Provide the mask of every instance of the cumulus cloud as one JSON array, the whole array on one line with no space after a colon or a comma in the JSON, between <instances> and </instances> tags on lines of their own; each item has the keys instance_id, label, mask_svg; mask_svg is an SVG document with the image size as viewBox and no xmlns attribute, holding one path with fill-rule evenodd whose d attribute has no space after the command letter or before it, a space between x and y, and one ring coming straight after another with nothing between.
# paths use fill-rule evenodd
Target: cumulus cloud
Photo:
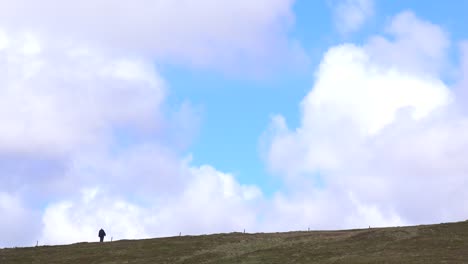
<instances>
[{"instance_id":1,"label":"cumulus cloud","mask_svg":"<svg viewBox=\"0 0 468 264\"><path fill-rule=\"evenodd\" d=\"M1 34L0 61L0 113L0 165L1 192L14 190L28 196L45 198L72 190L78 179L83 180L86 174L70 173L70 168L79 165L80 157L98 155L95 153L108 152L123 147L124 143L120 131L136 134L143 138L157 135L162 128L161 106L165 96L165 84L154 68L151 61L137 57L114 57L101 50L91 48L74 43L65 43L57 39L45 39L42 35L25 32L14 33L3 30Z\"/></svg>"},{"instance_id":2,"label":"cumulus cloud","mask_svg":"<svg viewBox=\"0 0 468 264\"><path fill-rule=\"evenodd\" d=\"M97 234L96 227L104 226L109 239L144 238L159 236L175 236L181 233L187 235L237 231L254 226L256 219L255 202L261 198L261 191L254 186L241 185L237 183L232 175L220 172L207 165L199 167L185 167L184 179L188 183L180 188L180 195L154 194L149 201L133 201L101 188L85 188L74 198L50 204L46 209L42 219L44 226L40 240L44 244L69 243L84 241L96 241Z\"/></svg>"},{"instance_id":3,"label":"cumulus cloud","mask_svg":"<svg viewBox=\"0 0 468 264\"><path fill-rule=\"evenodd\" d=\"M290 196L280 196L275 200L278 220L283 215L297 215L296 220L302 216L304 226L308 221L325 228L432 223L465 219L468 214L468 207L455 201L467 200L466 165L462 160L466 159L468 119L457 110L453 90L440 78L442 69L434 66L444 59L449 42L442 29L418 18L410 13L401 13L394 18L389 26L395 33L393 41L376 36L363 46L349 44L333 47L325 54L317 72L314 86L301 103L301 126L293 130L288 127L284 118L278 115L274 118L268 136L271 140L266 155L270 169L285 178L296 195ZM376 55L402 52L400 56L382 58ZM417 51L421 37L427 42ZM301 189L297 186L308 186Z\"/></svg>"},{"instance_id":4,"label":"cumulus cloud","mask_svg":"<svg viewBox=\"0 0 468 264\"><path fill-rule=\"evenodd\" d=\"M206 67L236 68L240 64L245 67L263 61L265 67L280 57L279 62L292 56L303 57L301 49L287 38L287 34L294 21L292 10L293 0L261 0L257 1L241 0L218 1L214 0L190 1L173 1L169 0L157 1L139 0L130 2L106 0L92 1L71 1L49 0L39 2L26 0L12 1L1 0L0 5L0 25L5 25L13 30L22 29L62 36L72 41L85 40L104 47L109 50L149 55L161 61Z\"/></svg>"},{"instance_id":5,"label":"cumulus cloud","mask_svg":"<svg viewBox=\"0 0 468 264\"><path fill-rule=\"evenodd\" d=\"M102 52L97 52L86 48L53 41L49 41L31 33L3 33L4 43L0 49L0 84L1 88L0 93L1 100L0 109L1 127L0 144L1 148L13 152L34 152L38 150L54 153L65 153L77 148L92 144L99 144L103 135L109 135L114 126L124 126L132 123L137 127L143 128L157 122L159 107L164 98L165 90L163 81L155 71L150 61L137 58L123 57L111 57Z\"/></svg>"},{"instance_id":6,"label":"cumulus cloud","mask_svg":"<svg viewBox=\"0 0 468 264\"><path fill-rule=\"evenodd\" d=\"M32 246L37 242L51 244L95 240L96 230L103 226L115 239L151 237L160 235L191 234L239 230L253 225L256 219L254 208L249 203L261 197L261 191L255 187L238 184L233 175L220 172L209 166L193 167L185 153L188 141L196 131L198 114L188 102L168 114L164 106L167 85L155 69L152 59L137 55L116 54L82 42L70 42L58 37L53 38L42 33L2 30L0 36L0 107L0 182L0 212L8 217L1 221L3 228L0 246Z\"/></svg>"},{"instance_id":7,"label":"cumulus cloud","mask_svg":"<svg viewBox=\"0 0 468 264\"><path fill-rule=\"evenodd\" d=\"M80 184L89 182L79 157L90 156L103 152L110 153L119 143L115 132L124 129L137 133L153 135L160 130L161 105L165 95L164 83L155 70L152 62L138 57L114 57L101 50L95 49L75 43L67 43L58 38L46 38L41 34L22 31L15 32L3 29L0 34L0 115L0 127L0 179L3 204L2 211L18 224L9 223L10 229L15 230L24 225L30 236L9 236L2 240L2 245L12 245L34 241L40 231L40 210L52 199L73 193ZM93 185L99 183L102 175L93 179Z\"/></svg>"},{"instance_id":8,"label":"cumulus cloud","mask_svg":"<svg viewBox=\"0 0 468 264\"><path fill-rule=\"evenodd\" d=\"M419 75L423 74L431 76L438 76L448 69L448 50L450 47L450 42L448 34L443 28L428 21L418 19L415 14L409 11L405 11L395 16L385 30L388 36L373 36L366 45L366 49L375 61L388 67L394 67L407 72L414 73Z\"/></svg>"},{"instance_id":9,"label":"cumulus cloud","mask_svg":"<svg viewBox=\"0 0 468 264\"><path fill-rule=\"evenodd\" d=\"M332 1L335 24L337 28L341 33L345 34L354 32L360 29L369 18L373 16L374 12L374 0L340 0L336 1Z\"/></svg>"}]
</instances>

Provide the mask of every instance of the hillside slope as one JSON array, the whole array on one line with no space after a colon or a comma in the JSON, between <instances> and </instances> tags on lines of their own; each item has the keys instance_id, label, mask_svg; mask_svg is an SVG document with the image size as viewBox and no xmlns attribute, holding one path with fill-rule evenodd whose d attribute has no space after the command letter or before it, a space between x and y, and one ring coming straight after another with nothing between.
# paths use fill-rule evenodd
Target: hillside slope
<instances>
[{"instance_id":1,"label":"hillside slope","mask_svg":"<svg viewBox=\"0 0 468 264\"><path fill-rule=\"evenodd\" d=\"M126 240L103 243L81 243L63 246L45 246L29 248L0 249L0 264L19 263L134 263L187 263L218 263L222 264L235 263L265 263L269 264L302 263L468 263L468 222L443 224L407 227L335 231L322 231L252 234L231 233L200 236L188 236L140 240Z\"/></svg>"}]
</instances>

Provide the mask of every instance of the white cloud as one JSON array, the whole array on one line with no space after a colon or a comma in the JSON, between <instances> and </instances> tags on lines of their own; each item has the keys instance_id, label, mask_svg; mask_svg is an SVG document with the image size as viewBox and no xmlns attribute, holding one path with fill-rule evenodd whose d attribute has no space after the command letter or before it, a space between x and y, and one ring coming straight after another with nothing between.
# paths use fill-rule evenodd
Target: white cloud
<instances>
[{"instance_id":1,"label":"white cloud","mask_svg":"<svg viewBox=\"0 0 468 264\"><path fill-rule=\"evenodd\" d=\"M114 1L64 3L52 0L41 3L22 1L12 2L0 1L0 152L0 211L11 220L1 222L10 229L0 242L0 246L29 245L39 237L40 243L61 243L93 240L100 226L105 224L116 238L134 238L160 235L240 230L254 225L256 215L253 204L262 194L256 187L240 185L232 175L219 172L208 166L192 168L183 153L196 132L199 121L198 110L186 102L174 113L163 106L166 95L165 83L154 67L155 60L222 67L237 63L239 56L244 61L267 61L270 55L290 47L285 33L292 20L291 1L235 1L222 5L215 1L154 2L136 1L130 9ZM16 233L27 222L28 237Z\"/></svg>"},{"instance_id":2,"label":"white cloud","mask_svg":"<svg viewBox=\"0 0 468 264\"><path fill-rule=\"evenodd\" d=\"M103 186L115 191L121 191L122 196L126 197L140 186L144 194L170 187L177 182L179 161L177 148L172 149L157 142L164 129L161 106L165 97L165 84L154 68L152 60L136 56L117 55L77 43L68 43L59 38L47 37L43 34L27 32L15 32L2 30L0 56L0 144L0 173L2 200L2 212L15 222L4 222L13 232L28 222L28 237L8 233L0 243L6 245L29 244L41 230L40 211L50 201L69 196L74 197L79 189L85 186ZM59 204L58 208L65 210L66 206ZM191 109L186 109L186 115L190 116ZM68 230L56 229L59 234ZM144 164L153 164L148 169ZM127 167L120 165L127 163Z\"/></svg>"},{"instance_id":3,"label":"white cloud","mask_svg":"<svg viewBox=\"0 0 468 264\"><path fill-rule=\"evenodd\" d=\"M358 123L358 127L364 130L363 132L372 134L376 133L387 125L392 122L398 110L406 107L411 108L413 118L418 119L425 117L436 108L447 104L450 100L450 93L442 82L435 78L414 76L400 71L396 68L381 67L373 62L364 50L358 47L350 45L346 45L330 49L325 56L319 68L317 80L313 90L302 102L305 112L320 116L329 113L331 107L335 116L331 116L326 120L335 120L339 118ZM304 126L313 126L317 119L307 116L303 120Z\"/></svg>"},{"instance_id":4,"label":"white cloud","mask_svg":"<svg viewBox=\"0 0 468 264\"><path fill-rule=\"evenodd\" d=\"M292 130L287 127L285 119L280 116L274 117L268 137L271 141L266 156L270 168L287 179L292 196L280 196L275 200L278 220L284 215L300 220L302 227L310 222L314 226L329 228L364 227L369 226L431 223L462 220L468 215L468 206L456 202L468 199L465 191L468 187L465 174L468 168L463 161L468 157L467 147L468 118L457 111L453 91L440 79L442 68L432 66L444 60L449 42L441 29L408 13L403 13L396 16L389 27L397 33L393 42L381 37L372 38L364 47L347 44L331 48L325 55L317 72L314 86L301 104L302 119L300 128ZM383 57L377 55L394 53L404 55ZM381 43L387 43L391 50L382 49ZM426 43L417 49L422 37ZM382 42L376 44L376 38Z\"/></svg>"},{"instance_id":5,"label":"white cloud","mask_svg":"<svg viewBox=\"0 0 468 264\"><path fill-rule=\"evenodd\" d=\"M162 107L166 93L164 82L152 65L152 60L141 57L117 55L78 43L68 43L40 34L2 31L0 57L0 117L2 121L0 125L0 212L8 217L0 222L9 229L2 230L1 246L33 245L37 239L42 244L68 243L83 241L94 241L100 227L104 227L109 235L117 239L183 234L194 234L238 230L253 226L256 220L255 203L262 195L257 187L240 185L232 175L220 172L209 166L190 167L190 159L181 158L189 140L196 131L199 117L188 101L175 112L164 116Z\"/></svg>"},{"instance_id":6,"label":"white cloud","mask_svg":"<svg viewBox=\"0 0 468 264\"><path fill-rule=\"evenodd\" d=\"M338 0L332 2L334 15L335 24L339 31L344 34L351 33L359 30L364 24L368 19L374 15L374 0Z\"/></svg>"},{"instance_id":7,"label":"white cloud","mask_svg":"<svg viewBox=\"0 0 468 264\"><path fill-rule=\"evenodd\" d=\"M106 240L111 240L112 236L116 239L140 237L138 238L147 238L144 227L145 222L151 221L150 216L146 215L144 209L139 207L124 200L113 197L105 197L99 200L88 197L84 194L82 199L77 201L61 201L48 206L45 211L43 217L43 222L44 226L40 240L42 245L52 244L73 243L86 241L95 242L99 228L105 228L107 235Z\"/></svg>"},{"instance_id":8,"label":"white cloud","mask_svg":"<svg viewBox=\"0 0 468 264\"><path fill-rule=\"evenodd\" d=\"M375 61L388 67L394 67L409 73L422 74L439 77L448 66L448 50L450 47L450 42L448 34L439 26L418 18L411 11L405 11L395 16L385 31L390 37L376 36L372 37L366 45L366 49Z\"/></svg>"},{"instance_id":9,"label":"white cloud","mask_svg":"<svg viewBox=\"0 0 468 264\"><path fill-rule=\"evenodd\" d=\"M37 237L40 226L40 222L31 222L30 219L36 218L39 214L26 208L21 198L16 195L3 192L0 191L0 213L2 216L0 219L0 231L2 235L0 238L0 247L25 245L32 246L35 238Z\"/></svg>"},{"instance_id":10,"label":"white cloud","mask_svg":"<svg viewBox=\"0 0 468 264\"><path fill-rule=\"evenodd\" d=\"M193 167L183 153L196 132L199 121L198 110L186 102L176 111L165 109L166 86L153 64L163 62L222 68L238 67L238 63L270 65L281 53L286 58L301 52L299 46L287 39L287 31L292 23L291 0L245 1L181 1L135 1L131 4L113 1L92 1L70 2L47 0L40 3L22 0L13 2L0 0L0 149L0 212L11 220L1 222L10 227L0 241L0 246L30 245L39 238L41 244L86 241L94 241L98 229L105 225L114 238L135 238L159 235L191 234L252 229L256 222L256 205L262 194L256 187L239 184L232 175L220 172L209 166ZM27 222L28 237L16 233Z\"/></svg>"},{"instance_id":11,"label":"white cloud","mask_svg":"<svg viewBox=\"0 0 468 264\"><path fill-rule=\"evenodd\" d=\"M15 30L23 29L60 36L75 41L83 41L101 45L109 50L149 55L157 58L162 61L207 67L243 69L236 67L239 63L245 67L263 61L265 66L281 57L280 62L292 55L303 56L287 38L287 33L294 21L292 10L293 0L237 0L219 1L215 0L183 1L164 0L160 1L137 0L133 2L105 0L66 1L54 0L37 1L23 0L14 1L2 0L0 4L0 24ZM278 54L288 54L282 57Z\"/></svg>"},{"instance_id":12,"label":"white cloud","mask_svg":"<svg viewBox=\"0 0 468 264\"><path fill-rule=\"evenodd\" d=\"M331 230L355 228L364 228L370 226L377 227L381 227L403 225L405 222L391 210L385 211L377 204L364 204L357 199L354 194L341 189L330 186L333 190L308 189L306 192L296 191L292 194L287 195L278 193L271 202L269 210L265 213L267 221L263 222L263 227L264 231L272 232L298 230L306 230L309 228L312 230Z\"/></svg>"},{"instance_id":13,"label":"white cloud","mask_svg":"<svg viewBox=\"0 0 468 264\"><path fill-rule=\"evenodd\" d=\"M459 81L456 86L455 91L455 92L457 96L457 100L459 101L459 106L466 112L468 109L465 103L463 102L467 102L468 98L468 41L464 41L459 44L461 58L460 61Z\"/></svg>"},{"instance_id":14,"label":"white cloud","mask_svg":"<svg viewBox=\"0 0 468 264\"><path fill-rule=\"evenodd\" d=\"M0 87L0 117L1 121L0 148L11 152L41 152L64 153L95 144L102 144L102 135L111 136L111 130L116 126L134 125L142 129L157 124L159 108L165 94L163 82L153 68L152 63L139 58L111 57L104 53L51 41L42 40L40 36L32 34L12 34L4 33L8 42L0 51Z\"/></svg>"},{"instance_id":15,"label":"white cloud","mask_svg":"<svg viewBox=\"0 0 468 264\"><path fill-rule=\"evenodd\" d=\"M162 195L153 195L150 202L133 202L124 197L98 188L84 189L79 195L74 198L50 204L46 209L42 219L44 226L40 240L44 244L70 243L84 241L97 241L97 231L100 227L104 228L107 234L106 240L114 239L145 238L160 236L175 236L181 233L187 235L222 232L241 231L254 225L256 221L255 201L262 197L262 193L256 187L237 184L232 175L222 173L209 166L187 168L184 177L188 184L180 186L180 195L171 195L161 200Z\"/></svg>"}]
</instances>

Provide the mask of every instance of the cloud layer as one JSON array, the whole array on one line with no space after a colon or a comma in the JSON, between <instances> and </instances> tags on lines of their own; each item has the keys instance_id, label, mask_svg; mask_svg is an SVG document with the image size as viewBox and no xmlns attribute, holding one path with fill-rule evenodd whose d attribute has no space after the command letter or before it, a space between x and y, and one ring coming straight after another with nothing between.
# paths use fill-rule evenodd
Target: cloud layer
<instances>
[{"instance_id":1,"label":"cloud layer","mask_svg":"<svg viewBox=\"0 0 468 264\"><path fill-rule=\"evenodd\" d=\"M105 0L93 1L66 2L57 0L49 0L38 2L23 0L13 2L1 0L0 5L0 24L16 30L27 30L52 35L59 35L72 41L85 40L113 51L145 54L166 62L214 68L227 68L232 69L240 64L244 67L263 61L265 66L281 57L276 63L292 56L302 56L300 49L287 38L287 33L295 21L292 10L293 0L263 0L255 1L241 0L217 1L213 0L191 1L172 1L168 0L158 1L138 0L130 2ZM287 56L278 56L283 53Z\"/></svg>"},{"instance_id":2,"label":"cloud layer","mask_svg":"<svg viewBox=\"0 0 468 264\"><path fill-rule=\"evenodd\" d=\"M143 237L162 235L174 235L179 232L192 233L229 231L254 221L255 216L246 202L261 197L261 192L255 187L239 185L231 175L222 173L208 166L192 167L184 157L185 148L179 144L171 145L177 138L190 139L197 123L192 118L195 114L189 104L183 104L176 113L170 113L174 120L169 121L163 108L166 91L165 83L156 71L151 60L143 57L118 55L79 43L70 43L59 38L46 37L42 34L26 32L12 33L3 29L1 33L0 60L1 78L0 101L0 165L0 213L9 217L2 220L0 246L33 245L37 239L44 243L61 243L94 240L96 228L101 225L113 228L107 232L116 238ZM243 217L230 218L228 213L235 212ZM177 128L177 135L171 138L173 128ZM184 224L187 219L192 219L191 225Z\"/></svg>"},{"instance_id":3,"label":"cloud layer","mask_svg":"<svg viewBox=\"0 0 468 264\"><path fill-rule=\"evenodd\" d=\"M457 110L453 90L442 81L443 69L437 66L444 62L449 41L441 28L418 18L413 13L405 12L394 17L389 28L395 39L390 40L382 36L373 37L362 47L348 44L331 48L325 55L316 74L314 87L301 103L302 122L300 127L291 131L282 116L275 116L270 133L271 143L267 153L267 160L272 171L285 177L292 189L297 190L296 186L310 184L306 190L291 197L280 197L277 201L287 215L295 214L325 227L356 227L428 223L462 220L468 213L468 208L459 202L468 198L463 190L467 188L466 174L467 168L463 160L466 155L468 119Z\"/></svg>"},{"instance_id":4,"label":"cloud layer","mask_svg":"<svg viewBox=\"0 0 468 264\"><path fill-rule=\"evenodd\" d=\"M142 128L157 121L159 108L165 96L163 81L154 70L150 62L138 58L112 57L104 53L86 48L44 39L31 33L13 34L2 32L4 45L1 49L1 97L0 114L2 130L0 137L0 148L26 152L42 151L65 153L77 148L99 143L103 136L111 137L112 129L116 126L134 125Z\"/></svg>"},{"instance_id":5,"label":"cloud layer","mask_svg":"<svg viewBox=\"0 0 468 264\"><path fill-rule=\"evenodd\" d=\"M330 48L324 55L316 74L315 83L301 104L301 125L294 129L288 127L286 118L276 115L265 137L267 166L285 185L270 199L264 197L259 187L239 183L233 174L220 171L210 165L194 166L186 150L197 129L199 117L188 102L174 112L164 107L169 86L154 65L160 62L223 69L260 62L266 65L301 54L287 34L294 20L291 0L239 1L155 1L133 1L132 5L107 1L84 1L65 4L61 1L47 0L40 3L0 1L0 176L0 214L9 216L0 220L0 246L34 245L36 240L48 244L94 241L101 226L115 239L238 231L280 231L310 228L319 229L415 224L463 219L468 213L468 206L459 203L467 199L466 162L468 142L468 121L465 108L468 64L466 43L461 45L462 54L459 80L452 88L444 81L451 42L443 28L419 18L411 12L403 12L394 17L382 35L371 37L364 45L344 44ZM342 9L346 31L356 31L373 12L371 1L344 1Z\"/></svg>"},{"instance_id":6,"label":"cloud layer","mask_svg":"<svg viewBox=\"0 0 468 264\"><path fill-rule=\"evenodd\" d=\"M74 199L66 200L51 204L46 208L42 219L44 226L41 239L42 243L71 243L79 241L93 241L97 235L95 227L106 226L107 239L146 238L157 236L175 236L179 234L190 235L222 232L237 231L254 226L256 220L255 203L261 196L261 192L256 187L239 185L231 175L220 172L209 166L204 166L197 168L180 164L184 171L181 176L186 183L173 189L175 193L163 193L155 185L150 195L144 198L133 196L134 201L126 196L113 193L114 189L93 188L85 189ZM171 179L166 179L165 187L170 183ZM145 189L140 191L145 194ZM236 213L236 217L231 216Z\"/></svg>"}]
</instances>

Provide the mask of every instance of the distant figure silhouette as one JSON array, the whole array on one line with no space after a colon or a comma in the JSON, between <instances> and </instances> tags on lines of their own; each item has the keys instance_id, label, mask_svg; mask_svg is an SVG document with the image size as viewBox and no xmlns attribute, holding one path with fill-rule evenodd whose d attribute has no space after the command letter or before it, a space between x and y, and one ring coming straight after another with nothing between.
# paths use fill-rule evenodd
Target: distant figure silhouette
<instances>
[{"instance_id":1,"label":"distant figure silhouette","mask_svg":"<svg viewBox=\"0 0 468 264\"><path fill-rule=\"evenodd\" d=\"M104 240L104 238L106 235L105 231L101 228L99 231L98 235L100 238L100 242L103 242Z\"/></svg>"}]
</instances>

